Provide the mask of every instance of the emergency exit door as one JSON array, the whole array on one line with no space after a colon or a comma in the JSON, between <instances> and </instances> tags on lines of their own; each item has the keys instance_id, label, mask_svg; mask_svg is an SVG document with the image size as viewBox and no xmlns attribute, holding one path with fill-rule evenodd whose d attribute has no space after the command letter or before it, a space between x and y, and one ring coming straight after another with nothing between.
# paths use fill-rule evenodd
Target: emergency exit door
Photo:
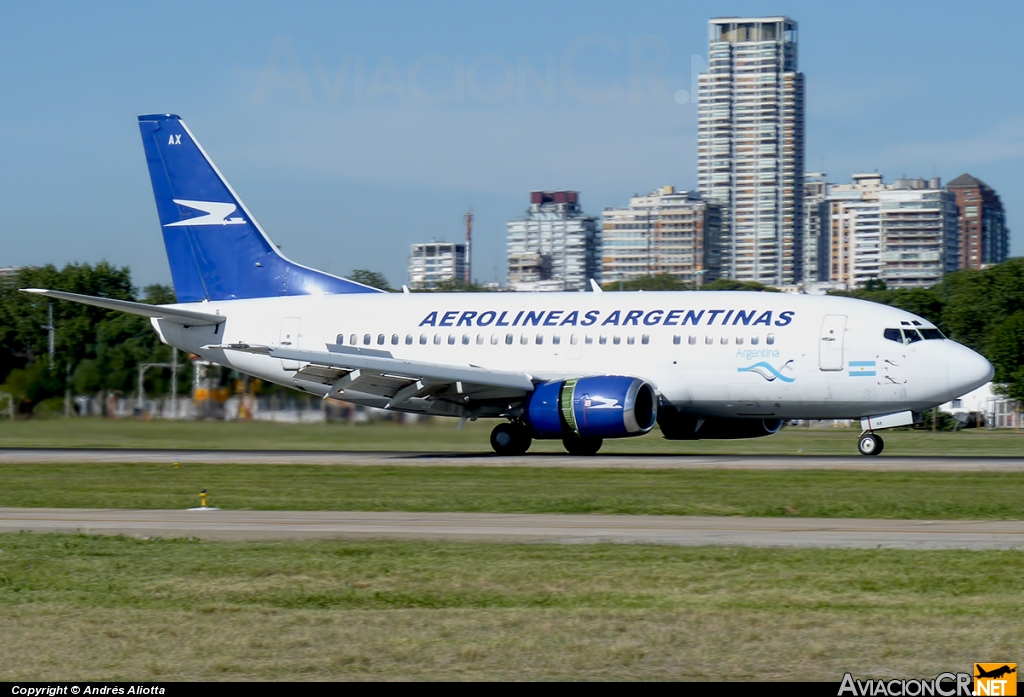
<instances>
[{"instance_id":1,"label":"emergency exit door","mask_svg":"<svg viewBox=\"0 0 1024 697\"><path fill-rule=\"evenodd\" d=\"M843 315L826 315L822 321L819 345L819 366L821 371L841 371L844 367L844 341L847 316Z\"/></svg>"}]
</instances>

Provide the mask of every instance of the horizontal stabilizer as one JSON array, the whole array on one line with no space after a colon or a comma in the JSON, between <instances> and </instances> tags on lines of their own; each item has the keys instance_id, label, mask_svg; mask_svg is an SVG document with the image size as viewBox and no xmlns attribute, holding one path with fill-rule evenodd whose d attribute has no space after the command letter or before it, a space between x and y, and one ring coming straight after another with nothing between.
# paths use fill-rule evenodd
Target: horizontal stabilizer
<instances>
[{"instance_id":1,"label":"horizontal stabilizer","mask_svg":"<svg viewBox=\"0 0 1024 697\"><path fill-rule=\"evenodd\" d=\"M146 317L162 319L188 326L218 325L226 320L225 316L136 302L90 296L66 292L42 289L22 289L23 291L55 298Z\"/></svg>"}]
</instances>

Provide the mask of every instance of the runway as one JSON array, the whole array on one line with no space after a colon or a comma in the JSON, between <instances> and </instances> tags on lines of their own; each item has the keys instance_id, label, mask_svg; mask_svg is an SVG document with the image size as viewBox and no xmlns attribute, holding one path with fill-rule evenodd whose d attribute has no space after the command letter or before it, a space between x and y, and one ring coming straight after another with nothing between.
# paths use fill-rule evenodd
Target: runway
<instances>
[{"instance_id":1,"label":"runway","mask_svg":"<svg viewBox=\"0 0 1024 697\"><path fill-rule=\"evenodd\" d=\"M489 453L449 453L425 452L273 450L106 449L102 448L72 449L0 448L0 464L174 463L275 464L378 466L427 466L572 468L577 469L728 469L801 470L818 469L879 471L1024 472L1024 458L1008 457L888 457L789 455L627 455L609 454L583 458L560 453L541 453L518 456L499 456Z\"/></svg>"},{"instance_id":2,"label":"runway","mask_svg":"<svg viewBox=\"0 0 1024 697\"><path fill-rule=\"evenodd\" d=\"M0 508L0 532L25 531L128 535L146 537L194 537L202 539L240 541L334 539L359 540L436 540L469 542L592 543L647 543L688 546L713 545L772 547L938 549L1024 549L1024 521L930 521L908 520L645 516L589 515L378 512L218 511Z\"/></svg>"}]
</instances>

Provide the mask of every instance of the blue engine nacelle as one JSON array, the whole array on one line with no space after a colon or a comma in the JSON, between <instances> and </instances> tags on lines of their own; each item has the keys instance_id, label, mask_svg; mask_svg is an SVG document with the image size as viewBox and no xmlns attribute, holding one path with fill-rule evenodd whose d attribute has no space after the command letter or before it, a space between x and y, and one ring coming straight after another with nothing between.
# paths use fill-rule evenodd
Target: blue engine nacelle
<instances>
[{"instance_id":1,"label":"blue engine nacelle","mask_svg":"<svg viewBox=\"0 0 1024 697\"><path fill-rule=\"evenodd\" d=\"M657 399L654 388L644 380L623 376L594 376L539 384L530 395L524 407L525 417L535 439L559 439L567 437L616 438L643 435L652 429L656 421Z\"/></svg>"}]
</instances>

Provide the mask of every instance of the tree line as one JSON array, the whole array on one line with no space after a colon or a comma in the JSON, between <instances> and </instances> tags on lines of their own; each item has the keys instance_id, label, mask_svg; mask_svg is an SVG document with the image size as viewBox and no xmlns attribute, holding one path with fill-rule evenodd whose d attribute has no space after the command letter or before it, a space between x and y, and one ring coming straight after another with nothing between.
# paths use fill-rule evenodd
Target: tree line
<instances>
[{"instance_id":1,"label":"tree line","mask_svg":"<svg viewBox=\"0 0 1024 697\"><path fill-rule=\"evenodd\" d=\"M175 302L173 290L165 285L148 285L140 291L132 285L129 268L101 264L70 264L59 270L54 265L26 268L0 286L0 391L12 395L21 412L31 412L38 403L71 394L94 394L102 390L133 394L137 384L138 364L170 362L170 347L162 344L146 318L20 292L18 288L44 288L156 304ZM1004 394L1024 403L1024 259L1015 259L981 271L967 270L948 274L939 285L924 289L889 289L879 280L862 290L833 293L899 307L933 321L947 336L984 354L996 367L995 380ZM606 291L688 290L689 286L665 274L605 284ZM703 286L703 290L776 291L760 284L721 279ZM152 370L146 373L145 390L153 394L170 393L169 372ZM366 270L355 270L350 278L386 290L392 290L382 274ZM434 291L478 292L489 290L479 285L450 282ZM187 394L192 376L182 355L178 391ZM51 304L54 330L53 365L49 364L48 327Z\"/></svg>"}]
</instances>

